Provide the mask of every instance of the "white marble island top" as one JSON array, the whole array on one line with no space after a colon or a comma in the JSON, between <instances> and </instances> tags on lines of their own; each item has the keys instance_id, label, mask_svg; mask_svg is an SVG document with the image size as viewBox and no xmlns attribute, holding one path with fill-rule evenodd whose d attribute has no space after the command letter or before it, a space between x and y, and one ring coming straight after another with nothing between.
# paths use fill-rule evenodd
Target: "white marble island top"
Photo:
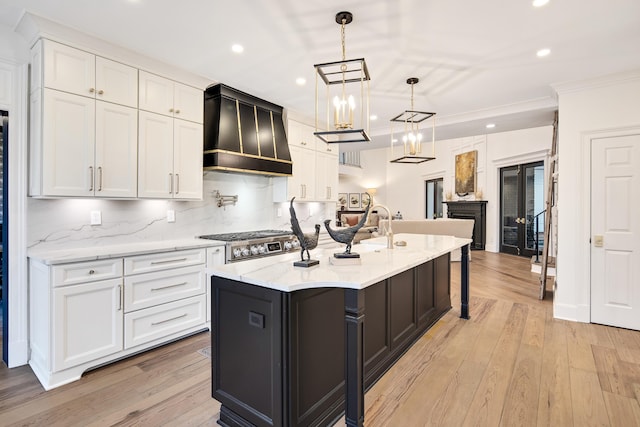
<instances>
[{"instance_id":1,"label":"white marble island top","mask_svg":"<svg viewBox=\"0 0 640 427\"><path fill-rule=\"evenodd\" d=\"M322 249L318 248L311 251L311 258L319 260L321 264L307 268L293 266L293 262L300 259L300 252L298 252L217 266L206 271L213 275L285 292L314 288L331 287L362 289L383 280L471 243L471 239L459 238L451 236L414 234L396 234L393 242L405 241L407 246L394 245L394 249L387 249L387 238L383 237L365 240L352 247L352 251L360 254L360 264L348 265L332 265L329 259L335 252L343 252L345 245Z\"/></svg>"},{"instance_id":2,"label":"white marble island top","mask_svg":"<svg viewBox=\"0 0 640 427\"><path fill-rule=\"evenodd\" d=\"M194 238L183 239L127 243L92 247L50 250L29 250L27 256L31 259L39 261L45 264L50 265L105 259L178 250L210 247L215 246L223 246L226 242Z\"/></svg>"}]
</instances>

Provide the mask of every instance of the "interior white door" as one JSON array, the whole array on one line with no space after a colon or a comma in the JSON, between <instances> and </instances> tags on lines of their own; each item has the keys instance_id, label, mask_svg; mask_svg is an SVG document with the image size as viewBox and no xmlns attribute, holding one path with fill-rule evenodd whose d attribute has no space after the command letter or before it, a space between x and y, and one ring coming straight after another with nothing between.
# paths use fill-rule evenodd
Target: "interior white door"
<instances>
[{"instance_id":1,"label":"interior white door","mask_svg":"<svg viewBox=\"0 0 640 427\"><path fill-rule=\"evenodd\" d=\"M626 328L640 330L640 214L640 135L630 135L595 139L591 143L591 287L591 322Z\"/></svg>"}]
</instances>

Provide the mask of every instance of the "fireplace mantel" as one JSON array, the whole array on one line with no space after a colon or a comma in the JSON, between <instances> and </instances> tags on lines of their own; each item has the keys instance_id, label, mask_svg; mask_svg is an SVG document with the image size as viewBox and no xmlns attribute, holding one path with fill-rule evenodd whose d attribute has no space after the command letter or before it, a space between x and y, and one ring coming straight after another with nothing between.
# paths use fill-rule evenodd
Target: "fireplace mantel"
<instances>
[{"instance_id":1,"label":"fireplace mantel","mask_svg":"<svg viewBox=\"0 0 640 427\"><path fill-rule=\"evenodd\" d=\"M474 201L448 201L442 202L447 204L447 216L450 218L474 219L473 241L471 245L471 250L484 250L486 241L486 200L476 200Z\"/></svg>"}]
</instances>

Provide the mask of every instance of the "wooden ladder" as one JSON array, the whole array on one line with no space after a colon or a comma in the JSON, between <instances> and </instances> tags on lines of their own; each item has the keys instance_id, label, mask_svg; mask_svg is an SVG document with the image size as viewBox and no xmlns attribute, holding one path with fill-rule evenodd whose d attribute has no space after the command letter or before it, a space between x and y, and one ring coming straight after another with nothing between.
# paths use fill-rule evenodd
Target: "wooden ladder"
<instances>
[{"instance_id":1,"label":"wooden ladder","mask_svg":"<svg viewBox=\"0 0 640 427\"><path fill-rule=\"evenodd\" d=\"M540 290L539 299L542 300L545 298L546 290L547 274L549 258L549 239L551 231L552 209L551 211L555 184L554 179L555 169L557 157L557 143L558 121L558 111L556 111L554 116L552 145L550 159L548 178L548 182L544 228L544 235L543 240L544 244L542 256L542 262L540 278Z\"/></svg>"}]
</instances>

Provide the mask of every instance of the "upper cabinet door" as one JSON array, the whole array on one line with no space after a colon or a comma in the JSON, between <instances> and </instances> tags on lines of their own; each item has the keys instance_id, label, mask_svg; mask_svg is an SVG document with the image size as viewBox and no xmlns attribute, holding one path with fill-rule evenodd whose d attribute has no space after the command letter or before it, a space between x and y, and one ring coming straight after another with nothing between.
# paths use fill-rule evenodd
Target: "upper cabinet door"
<instances>
[{"instance_id":1,"label":"upper cabinet door","mask_svg":"<svg viewBox=\"0 0 640 427\"><path fill-rule=\"evenodd\" d=\"M179 199L191 199L202 200L203 183L202 164L203 158L202 153L203 129L203 125L181 120L174 120L174 174L173 197Z\"/></svg>"},{"instance_id":2,"label":"upper cabinet door","mask_svg":"<svg viewBox=\"0 0 640 427\"><path fill-rule=\"evenodd\" d=\"M164 116L148 112L140 111L139 116L138 159L138 197L162 199L173 198L174 189L173 162L173 125L174 119Z\"/></svg>"},{"instance_id":3,"label":"upper cabinet door","mask_svg":"<svg viewBox=\"0 0 640 427\"><path fill-rule=\"evenodd\" d=\"M43 194L50 196L70 196L93 197L95 185L94 170L95 124L95 101L89 98L49 89L44 90L42 142L42 176Z\"/></svg>"},{"instance_id":4,"label":"upper cabinet door","mask_svg":"<svg viewBox=\"0 0 640 427\"><path fill-rule=\"evenodd\" d=\"M139 73L139 109L149 111L168 116L174 116L174 111L173 100L174 82L168 79L140 70Z\"/></svg>"},{"instance_id":5,"label":"upper cabinet door","mask_svg":"<svg viewBox=\"0 0 640 427\"><path fill-rule=\"evenodd\" d=\"M89 53L81 50L47 40L44 40L44 86L75 94L93 98L96 90L95 77L95 55Z\"/></svg>"},{"instance_id":6,"label":"upper cabinet door","mask_svg":"<svg viewBox=\"0 0 640 427\"><path fill-rule=\"evenodd\" d=\"M204 116L203 106L204 102L203 97L204 96L203 91L193 87L175 82L174 93L174 109L175 117L180 119L187 120L198 123L203 123L203 114Z\"/></svg>"},{"instance_id":7,"label":"upper cabinet door","mask_svg":"<svg viewBox=\"0 0 640 427\"><path fill-rule=\"evenodd\" d=\"M110 102L134 108L138 107L138 69L126 65L100 57L96 57L96 99Z\"/></svg>"}]
</instances>

